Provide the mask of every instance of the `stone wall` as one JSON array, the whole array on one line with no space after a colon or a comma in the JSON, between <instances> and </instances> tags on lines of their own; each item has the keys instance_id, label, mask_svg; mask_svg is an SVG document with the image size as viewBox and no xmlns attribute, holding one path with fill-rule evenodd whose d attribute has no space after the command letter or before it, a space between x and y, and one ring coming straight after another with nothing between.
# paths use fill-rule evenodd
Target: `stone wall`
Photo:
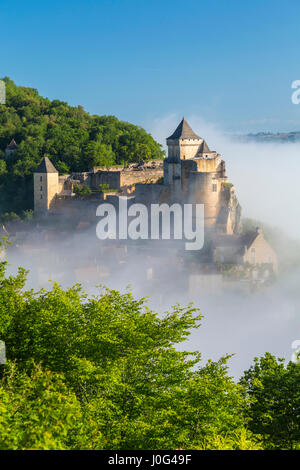
<instances>
[{"instance_id":1,"label":"stone wall","mask_svg":"<svg viewBox=\"0 0 300 470\"><path fill-rule=\"evenodd\" d=\"M51 211L51 213L69 220L74 221L86 220L92 222L96 222L96 210L99 204L103 203L103 197L101 193L94 196L80 197L76 197L60 196L56 197L55 204Z\"/></svg>"},{"instance_id":2,"label":"stone wall","mask_svg":"<svg viewBox=\"0 0 300 470\"><path fill-rule=\"evenodd\" d=\"M47 212L52 206L55 198L59 191L58 173L34 173L34 210L37 212Z\"/></svg>"},{"instance_id":3,"label":"stone wall","mask_svg":"<svg viewBox=\"0 0 300 470\"><path fill-rule=\"evenodd\" d=\"M99 171L96 173L91 173L90 176L90 184L91 188L95 189L99 188L99 185L101 184L109 185L110 188L115 189L119 189L121 186L121 171Z\"/></svg>"},{"instance_id":4,"label":"stone wall","mask_svg":"<svg viewBox=\"0 0 300 470\"><path fill-rule=\"evenodd\" d=\"M197 154L200 146L204 139L185 139L175 140L169 139L171 140L167 140L168 150L168 158L170 158L178 160L183 159L182 160L194 158Z\"/></svg>"},{"instance_id":5,"label":"stone wall","mask_svg":"<svg viewBox=\"0 0 300 470\"><path fill-rule=\"evenodd\" d=\"M195 140L197 139L185 139L179 141L180 149L180 159L184 160L193 158L197 155L200 146L203 141L203 139Z\"/></svg>"},{"instance_id":6,"label":"stone wall","mask_svg":"<svg viewBox=\"0 0 300 470\"><path fill-rule=\"evenodd\" d=\"M233 185L231 186L221 183L220 203L220 207L219 214L217 220L216 227L218 231L229 234L236 234L240 233L241 229L241 207L235 194L235 189Z\"/></svg>"},{"instance_id":7,"label":"stone wall","mask_svg":"<svg viewBox=\"0 0 300 470\"><path fill-rule=\"evenodd\" d=\"M108 184L111 189L118 189L134 185L138 183L154 183L163 177L163 168L154 168L152 169L140 167L135 169L109 170L100 170L95 173L90 173L91 187L95 189L99 187L100 184Z\"/></svg>"},{"instance_id":8,"label":"stone wall","mask_svg":"<svg viewBox=\"0 0 300 470\"><path fill-rule=\"evenodd\" d=\"M173 160L166 159L164 162L164 184L169 185L178 185L178 180L181 187L181 162L177 162Z\"/></svg>"},{"instance_id":9,"label":"stone wall","mask_svg":"<svg viewBox=\"0 0 300 470\"><path fill-rule=\"evenodd\" d=\"M121 187L133 185L139 183L156 183L159 179L163 177L163 168L147 169L143 169L125 170L121 172L120 177L120 181Z\"/></svg>"},{"instance_id":10,"label":"stone wall","mask_svg":"<svg viewBox=\"0 0 300 470\"><path fill-rule=\"evenodd\" d=\"M70 177L70 175L61 175L59 176L58 189L58 193L60 193L66 189L67 181Z\"/></svg>"},{"instance_id":11,"label":"stone wall","mask_svg":"<svg viewBox=\"0 0 300 470\"><path fill-rule=\"evenodd\" d=\"M220 201L221 183L214 173L208 173L194 172L188 174L188 184L187 201L190 203L204 204L205 227L209 227L214 226L216 223L220 208Z\"/></svg>"},{"instance_id":12,"label":"stone wall","mask_svg":"<svg viewBox=\"0 0 300 470\"><path fill-rule=\"evenodd\" d=\"M90 184L89 182L90 176L90 172L73 172L71 175L71 179L77 180L81 182L81 183L85 183Z\"/></svg>"},{"instance_id":13,"label":"stone wall","mask_svg":"<svg viewBox=\"0 0 300 470\"><path fill-rule=\"evenodd\" d=\"M156 204L169 201L169 187L162 184L136 184L134 196L135 196L135 202L141 203L147 205L152 203L156 203Z\"/></svg>"},{"instance_id":14,"label":"stone wall","mask_svg":"<svg viewBox=\"0 0 300 470\"><path fill-rule=\"evenodd\" d=\"M257 237L248 250L247 248L244 258L244 262L247 262L251 264L272 264L275 272L279 271L278 270L278 262L276 254L269 244L265 239L261 231L260 231Z\"/></svg>"},{"instance_id":15,"label":"stone wall","mask_svg":"<svg viewBox=\"0 0 300 470\"><path fill-rule=\"evenodd\" d=\"M197 163L197 171L202 172L214 172L219 171L219 166L221 163L221 158L218 154L213 158L201 158L194 161Z\"/></svg>"}]
</instances>

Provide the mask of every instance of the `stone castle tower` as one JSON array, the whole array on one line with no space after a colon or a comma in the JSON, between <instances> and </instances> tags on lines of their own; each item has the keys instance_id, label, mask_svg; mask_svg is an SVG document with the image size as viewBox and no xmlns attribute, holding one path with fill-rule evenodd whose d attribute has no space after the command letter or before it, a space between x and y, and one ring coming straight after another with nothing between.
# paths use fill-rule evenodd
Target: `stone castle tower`
<instances>
[{"instance_id":1,"label":"stone castle tower","mask_svg":"<svg viewBox=\"0 0 300 470\"><path fill-rule=\"evenodd\" d=\"M205 218L205 227L215 229L230 234L239 232L241 209L234 192L234 186L228 183L225 168L225 163L217 152L210 150L205 140L194 132L185 119L183 118L179 125L171 136L167 138L168 155L164 162L164 184L168 185L170 193L170 200L176 202L180 202L204 204Z\"/></svg>"},{"instance_id":2,"label":"stone castle tower","mask_svg":"<svg viewBox=\"0 0 300 470\"><path fill-rule=\"evenodd\" d=\"M41 214L46 214L49 210L54 201L55 197L58 192L59 186L59 173L51 162L48 157L44 157L42 161L34 173L34 212Z\"/></svg>"}]
</instances>

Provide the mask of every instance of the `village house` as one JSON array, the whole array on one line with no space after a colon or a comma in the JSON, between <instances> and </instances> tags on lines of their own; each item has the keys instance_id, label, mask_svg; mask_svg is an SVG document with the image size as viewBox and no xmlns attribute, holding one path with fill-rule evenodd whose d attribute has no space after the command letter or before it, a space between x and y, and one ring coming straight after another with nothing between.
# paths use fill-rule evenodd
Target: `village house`
<instances>
[{"instance_id":1,"label":"village house","mask_svg":"<svg viewBox=\"0 0 300 470\"><path fill-rule=\"evenodd\" d=\"M259 227L255 231L251 231L243 235L216 235L213 239L213 260L215 263L243 265L247 264L254 265L267 265L271 266L274 272L278 273L278 262L276 253L264 237L263 232Z\"/></svg>"}]
</instances>

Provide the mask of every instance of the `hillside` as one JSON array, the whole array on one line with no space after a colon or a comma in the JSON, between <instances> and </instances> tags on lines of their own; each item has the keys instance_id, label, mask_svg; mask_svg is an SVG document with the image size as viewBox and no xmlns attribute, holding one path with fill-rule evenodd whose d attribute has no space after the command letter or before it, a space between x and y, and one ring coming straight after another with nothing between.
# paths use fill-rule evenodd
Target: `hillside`
<instances>
[{"instance_id":1,"label":"hillside","mask_svg":"<svg viewBox=\"0 0 300 470\"><path fill-rule=\"evenodd\" d=\"M110 166L124 162L134 162L144 160L163 158L164 154L159 144L142 128L126 122L120 121L114 116L105 116L91 115L84 111L83 106L73 107L64 102L41 97L36 89L21 87L6 77L6 105L0 105L0 214L12 211L19 213L33 207L33 187L32 174L43 156L48 156L61 173L67 173L71 171L86 171L94 166ZM5 149L14 138L19 148L12 154L5 159Z\"/></svg>"},{"instance_id":2,"label":"hillside","mask_svg":"<svg viewBox=\"0 0 300 470\"><path fill-rule=\"evenodd\" d=\"M237 137L243 141L253 141L267 143L278 143L283 142L281 143L291 142L291 143L300 141L300 131L295 131L291 132L280 132L276 133L266 132L261 132L254 134L249 134Z\"/></svg>"}]
</instances>

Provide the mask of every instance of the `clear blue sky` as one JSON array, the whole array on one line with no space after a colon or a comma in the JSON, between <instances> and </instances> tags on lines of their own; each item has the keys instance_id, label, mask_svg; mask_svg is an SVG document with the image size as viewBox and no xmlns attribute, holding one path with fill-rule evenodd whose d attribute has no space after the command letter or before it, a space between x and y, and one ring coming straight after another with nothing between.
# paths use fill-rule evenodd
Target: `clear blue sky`
<instances>
[{"instance_id":1,"label":"clear blue sky","mask_svg":"<svg viewBox=\"0 0 300 470\"><path fill-rule=\"evenodd\" d=\"M73 105L81 104L92 114L113 114L122 119L147 127L152 120L172 113L200 116L228 131L289 130L300 130L300 105L291 104L291 82L300 78L300 0L180 0L0 0L1 76L8 76L18 84L37 88L42 95L63 100Z\"/></svg>"}]
</instances>

